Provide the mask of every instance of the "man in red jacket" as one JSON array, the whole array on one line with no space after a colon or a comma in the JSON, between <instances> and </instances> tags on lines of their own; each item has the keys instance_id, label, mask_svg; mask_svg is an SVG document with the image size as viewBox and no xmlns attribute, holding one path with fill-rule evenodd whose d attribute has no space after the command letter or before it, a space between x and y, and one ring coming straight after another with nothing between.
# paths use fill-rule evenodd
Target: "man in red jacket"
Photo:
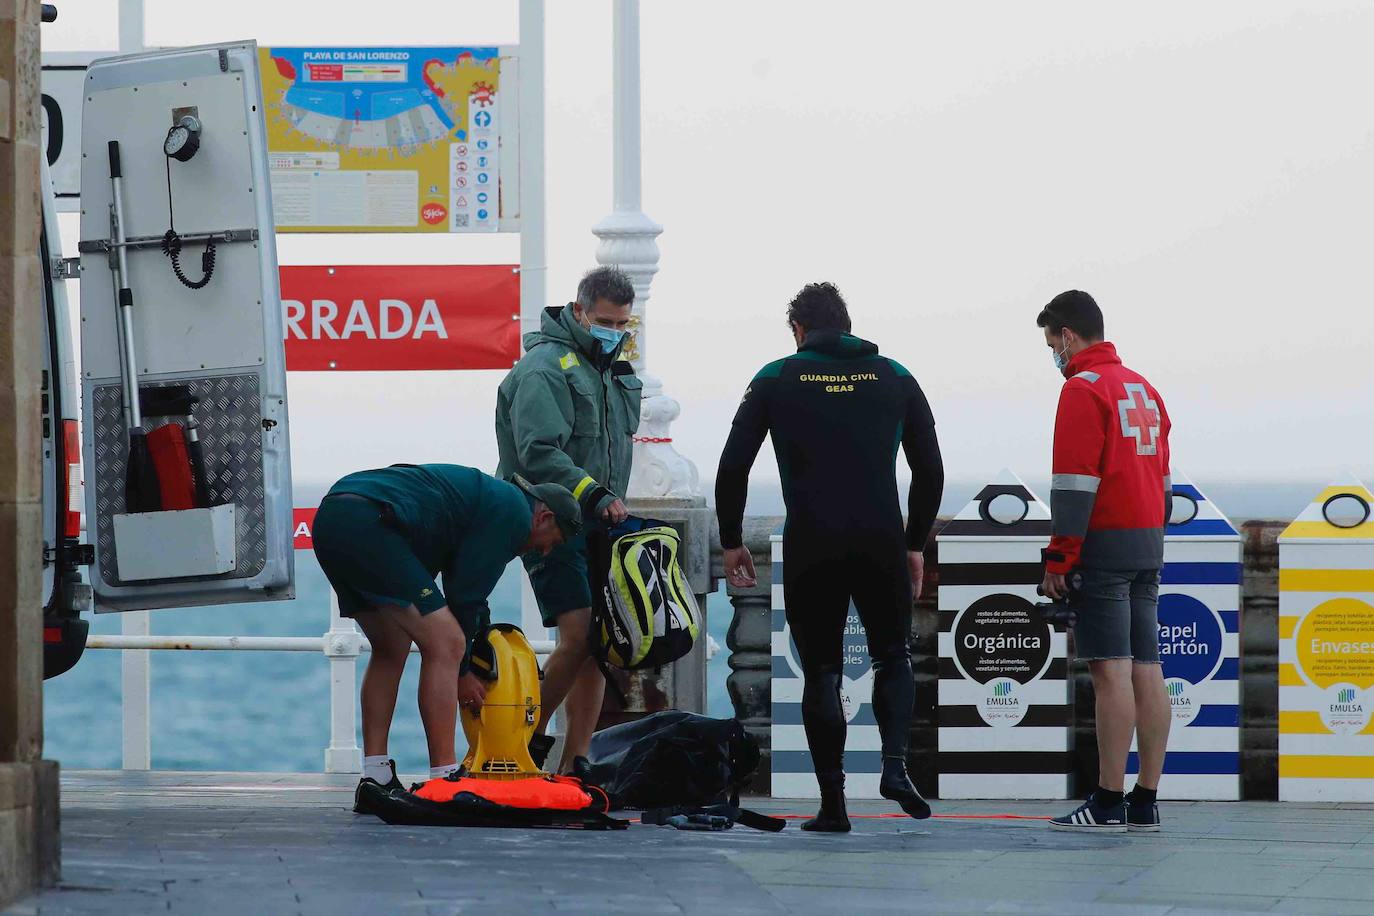
<instances>
[{"instance_id":1,"label":"man in red jacket","mask_svg":"<svg viewBox=\"0 0 1374 916\"><path fill-rule=\"evenodd\" d=\"M1161 397L1148 381L1123 365L1112 343L1105 341L1102 312L1090 294L1075 289L1056 296L1037 316L1056 366L1067 379L1060 396L1055 426L1051 493L1052 537L1045 555L1044 593L1055 599L1067 599L1078 612L1074 632L1076 657L1089 663L1095 693L1100 772L1098 789L1076 811L1051 821L1051 828L1101 832L1158 831L1156 796L1172 716L1160 666L1157 611L1164 531L1171 501L1168 436L1171 426ZM1123 795L1125 768L1134 732L1139 746L1139 777L1130 795Z\"/></svg>"}]
</instances>

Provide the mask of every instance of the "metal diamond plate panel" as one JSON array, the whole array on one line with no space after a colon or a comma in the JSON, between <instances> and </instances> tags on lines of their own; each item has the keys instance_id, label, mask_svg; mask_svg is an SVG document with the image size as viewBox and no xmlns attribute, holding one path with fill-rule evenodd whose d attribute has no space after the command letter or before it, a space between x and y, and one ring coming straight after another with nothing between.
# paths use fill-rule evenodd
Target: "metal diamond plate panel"
<instances>
[{"instance_id":1,"label":"metal diamond plate panel","mask_svg":"<svg viewBox=\"0 0 1374 916\"><path fill-rule=\"evenodd\" d=\"M194 415L199 427L211 499L217 504L232 502L237 505L237 568L217 579L251 578L261 572L266 562L266 536L262 446L262 417L257 375L238 376L194 378L165 383L169 386L187 386L198 400ZM93 411L97 523L96 532L102 581L111 586L124 584L117 577L117 559L112 516L124 512L124 483L128 449L120 385L95 387ZM144 425L149 431L179 418L147 418ZM143 388L164 387L144 384Z\"/></svg>"}]
</instances>

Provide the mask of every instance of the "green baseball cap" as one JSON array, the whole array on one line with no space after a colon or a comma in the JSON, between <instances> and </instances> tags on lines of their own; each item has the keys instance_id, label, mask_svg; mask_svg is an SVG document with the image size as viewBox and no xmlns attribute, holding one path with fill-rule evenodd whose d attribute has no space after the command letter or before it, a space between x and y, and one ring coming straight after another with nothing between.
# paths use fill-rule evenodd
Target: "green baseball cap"
<instances>
[{"instance_id":1,"label":"green baseball cap","mask_svg":"<svg viewBox=\"0 0 1374 916\"><path fill-rule=\"evenodd\" d=\"M570 491L560 485L553 483L533 484L517 473L511 481L531 499L547 506L554 515L558 526L564 535L565 540L570 540L580 532L583 526L583 516L581 507Z\"/></svg>"}]
</instances>

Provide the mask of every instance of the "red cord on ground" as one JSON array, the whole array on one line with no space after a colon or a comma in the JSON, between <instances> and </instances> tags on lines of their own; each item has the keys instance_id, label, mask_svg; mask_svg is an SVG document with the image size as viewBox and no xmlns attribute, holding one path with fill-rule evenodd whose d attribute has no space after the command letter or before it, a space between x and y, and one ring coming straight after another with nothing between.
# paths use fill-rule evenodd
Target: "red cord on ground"
<instances>
[{"instance_id":1,"label":"red cord on ground","mask_svg":"<svg viewBox=\"0 0 1374 916\"><path fill-rule=\"evenodd\" d=\"M933 814L932 818L947 819L997 819L1046 821L1050 820L1052 816L1038 816L1011 814ZM849 814L850 819L861 818L877 819L894 818L910 818L906 813L881 813L877 814ZM783 819L808 819L814 815L802 814L771 815Z\"/></svg>"}]
</instances>

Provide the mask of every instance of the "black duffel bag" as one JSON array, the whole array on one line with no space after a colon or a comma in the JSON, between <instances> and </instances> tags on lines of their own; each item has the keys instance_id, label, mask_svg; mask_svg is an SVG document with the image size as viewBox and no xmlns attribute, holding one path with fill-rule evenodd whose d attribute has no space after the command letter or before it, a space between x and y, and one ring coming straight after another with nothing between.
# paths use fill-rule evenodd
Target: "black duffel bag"
<instances>
[{"instance_id":1,"label":"black duffel bag","mask_svg":"<svg viewBox=\"0 0 1374 916\"><path fill-rule=\"evenodd\" d=\"M717 719L676 710L670 710L601 730L592 737L588 758L592 766L589 782L604 789L616 809L649 809L686 806L706 806L737 802L739 789L750 779L760 763L759 745L735 718Z\"/></svg>"}]
</instances>

